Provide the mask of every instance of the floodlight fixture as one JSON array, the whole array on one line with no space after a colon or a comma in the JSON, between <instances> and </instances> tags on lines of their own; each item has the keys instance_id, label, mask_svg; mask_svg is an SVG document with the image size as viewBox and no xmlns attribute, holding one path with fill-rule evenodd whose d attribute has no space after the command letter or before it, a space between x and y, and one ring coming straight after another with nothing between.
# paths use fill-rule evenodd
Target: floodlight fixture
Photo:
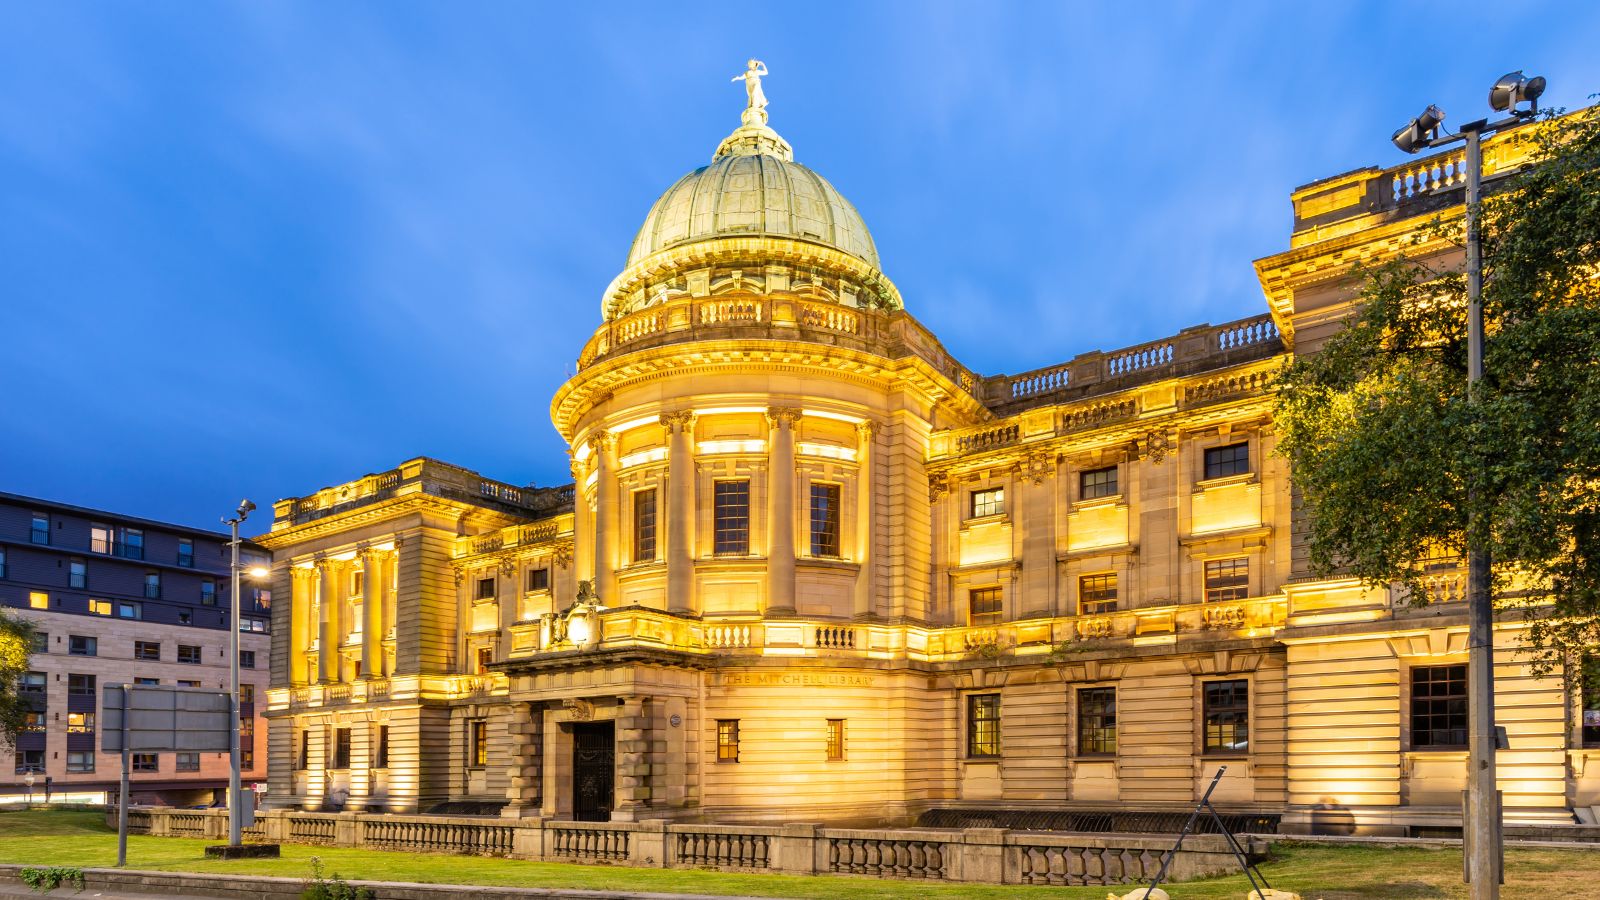
<instances>
[{"instance_id":1,"label":"floodlight fixture","mask_svg":"<svg viewBox=\"0 0 1600 900\"><path fill-rule=\"evenodd\" d=\"M1444 111L1437 106L1430 104L1421 114L1405 126L1394 133L1392 140L1396 147L1409 154L1414 154L1425 148L1435 137L1445 117Z\"/></svg>"},{"instance_id":2,"label":"floodlight fixture","mask_svg":"<svg viewBox=\"0 0 1600 900\"><path fill-rule=\"evenodd\" d=\"M1494 84L1489 94L1489 105L1497 111L1507 111L1524 102L1530 104L1530 109L1519 114L1530 115L1537 111L1537 100L1546 87L1546 79L1541 76L1528 78L1519 70L1503 76Z\"/></svg>"}]
</instances>

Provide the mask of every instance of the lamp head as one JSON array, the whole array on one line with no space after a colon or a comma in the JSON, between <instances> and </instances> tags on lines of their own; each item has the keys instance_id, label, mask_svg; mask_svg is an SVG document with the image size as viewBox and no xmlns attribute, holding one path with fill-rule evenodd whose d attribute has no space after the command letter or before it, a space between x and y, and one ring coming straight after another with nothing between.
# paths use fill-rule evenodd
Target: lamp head
<instances>
[{"instance_id":1,"label":"lamp head","mask_svg":"<svg viewBox=\"0 0 1600 900\"><path fill-rule=\"evenodd\" d=\"M1541 76L1528 78L1519 70L1503 76L1494 84L1489 94L1489 105L1497 111L1511 110L1520 103L1526 102L1532 105L1530 112L1537 110L1537 100L1546 87L1546 79Z\"/></svg>"},{"instance_id":2,"label":"lamp head","mask_svg":"<svg viewBox=\"0 0 1600 900\"><path fill-rule=\"evenodd\" d=\"M262 566L254 566L246 570L246 574L253 578L264 578L270 575L270 570Z\"/></svg>"},{"instance_id":3,"label":"lamp head","mask_svg":"<svg viewBox=\"0 0 1600 900\"><path fill-rule=\"evenodd\" d=\"M1430 105L1417 117L1393 134L1392 141L1396 147L1409 154L1415 154L1425 147L1445 120L1445 113L1437 105Z\"/></svg>"},{"instance_id":4,"label":"lamp head","mask_svg":"<svg viewBox=\"0 0 1600 900\"><path fill-rule=\"evenodd\" d=\"M240 520L247 518L248 514L256 509L256 505L248 499L244 499L240 503L237 510Z\"/></svg>"}]
</instances>

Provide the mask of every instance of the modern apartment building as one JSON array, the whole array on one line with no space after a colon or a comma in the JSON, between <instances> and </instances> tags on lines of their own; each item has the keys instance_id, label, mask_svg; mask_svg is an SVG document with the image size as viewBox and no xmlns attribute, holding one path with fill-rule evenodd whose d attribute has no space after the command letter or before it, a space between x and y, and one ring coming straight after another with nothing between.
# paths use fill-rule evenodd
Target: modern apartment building
<instances>
[{"instance_id":1,"label":"modern apartment building","mask_svg":"<svg viewBox=\"0 0 1600 900\"><path fill-rule=\"evenodd\" d=\"M0 748L0 803L23 801L30 794L42 802L48 786L52 801L104 802L118 787L120 755L99 752L104 687L123 682L227 689L229 617L231 607L228 535L0 492L0 604L32 622L37 630L30 668L20 687L33 707L30 724L9 753ZM241 606L241 750L246 783L265 777L265 734L256 699L267 686L271 591L246 579ZM210 804L227 784L229 764L227 753L154 753L133 755L131 782L134 802L186 805ZM268 554L248 542L240 550L246 564L266 562Z\"/></svg>"}]
</instances>

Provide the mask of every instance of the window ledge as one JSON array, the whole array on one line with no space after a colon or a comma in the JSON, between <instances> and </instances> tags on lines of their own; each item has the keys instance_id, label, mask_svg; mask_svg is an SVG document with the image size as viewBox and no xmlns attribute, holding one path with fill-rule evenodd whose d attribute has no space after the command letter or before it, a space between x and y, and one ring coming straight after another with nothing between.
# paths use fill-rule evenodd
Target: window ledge
<instances>
[{"instance_id":1,"label":"window ledge","mask_svg":"<svg viewBox=\"0 0 1600 900\"><path fill-rule=\"evenodd\" d=\"M1125 493L1118 494L1088 499L1081 499L1072 503L1071 512L1079 512L1103 507L1128 505Z\"/></svg>"},{"instance_id":2,"label":"window ledge","mask_svg":"<svg viewBox=\"0 0 1600 900\"><path fill-rule=\"evenodd\" d=\"M1000 524L1009 524L1009 513L1000 513L991 515L965 518L962 522L961 529L966 530L971 527L976 526L982 526Z\"/></svg>"},{"instance_id":3,"label":"window ledge","mask_svg":"<svg viewBox=\"0 0 1600 900\"><path fill-rule=\"evenodd\" d=\"M1248 472L1239 474L1195 481L1193 486L1195 491L1200 492L1242 484L1258 483L1257 472Z\"/></svg>"}]
</instances>

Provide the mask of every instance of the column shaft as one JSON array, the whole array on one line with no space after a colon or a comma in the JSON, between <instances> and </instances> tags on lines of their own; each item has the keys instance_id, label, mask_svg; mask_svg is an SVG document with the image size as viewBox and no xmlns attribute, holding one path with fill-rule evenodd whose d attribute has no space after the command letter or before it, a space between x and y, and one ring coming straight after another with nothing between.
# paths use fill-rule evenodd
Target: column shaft
<instances>
[{"instance_id":1,"label":"column shaft","mask_svg":"<svg viewBox=\"0 0 1600 900\"><path fill-rule=\"evenodd\" d=\"M695 469L693 455L694 414L690 412L663 415L660 420L668 433L668 496L665 510L666 526L667 597L669 611L692 614L695 610L693 594L693 553L694 487Z\"/></svg>"},{"instance_id":2,"label":"column shaft","mask_svg":"<svg viewBox=\"0 0 1600 900\"><path fill-rule=\"evenodd\" d=\"M768 498L769 519L768 538L769 595L767 612L783 615L795 614L795 484L796 478L794 432L800 413L796 409L773 408L768 411L769 433Z\"/></svg>"},{"instance_id":3,"label":"column shaft","mask_svg":"<svg viewBox=\"0 0 1600 900\"><path fill-rule=\"evenodd\" d=\"M609 433L603 432L591 438L591 446L598 457L597 462L598 467L595 533L595 589L602 604L617 605L616 557L619 544L619 524L617 520L616 437Z\"/></svg>"},{"instance_id":4,"label":"column shaft","mask_svg":"<svg viewBox=\"0 0 1600 900\"><path fill-rule=\"evenodd\" d=\"M319 560L317 566L320 574L319 587L319 612L320 616L319 651L319 681L323 683L334 683L339 681L341 676L339 646L342 640L340 627L343 593L340 589L342 567L334 560Z\"/></svg>"},{"instance_id":5,"label":"column shaft","mask_svg":"<svg viewBox=\"0 0 1600 900\"><path fill-rule=\"evenodd\" d=\"M858 422L857 474L856 547L855 556L859 567L855 585L854 610L855 617L868 617L878 613L874 606L874 556L872 549L874 530L874 482L872 477L875 458L873 447L876 424L870 421Z\"/></svg>"},{"instance_id":6,"label":"column shaft","mask_svg":"<svg viewBox=\"0 0 1600 900\"><path fill-rule=\"evenodd\" d=\"M315 680L316 673L309 672L308 656L315 625L311 622L315 600L315 570L294 566L291 570L291 614L289 663L291 684L306 684Z\"/></svg>"},{"instance_id":7,"label":"column shaft","mask_svg":"<svg viewBox=\"0 0 1600 900\"><path fill-rule=\"evenodd\" d=\"M362 618L362 676L369 678L383 677L383 634L387 627L383 611L387 595L387 552L368 548L363 555L364 576Z\"/></svg>"}]
</instances>

